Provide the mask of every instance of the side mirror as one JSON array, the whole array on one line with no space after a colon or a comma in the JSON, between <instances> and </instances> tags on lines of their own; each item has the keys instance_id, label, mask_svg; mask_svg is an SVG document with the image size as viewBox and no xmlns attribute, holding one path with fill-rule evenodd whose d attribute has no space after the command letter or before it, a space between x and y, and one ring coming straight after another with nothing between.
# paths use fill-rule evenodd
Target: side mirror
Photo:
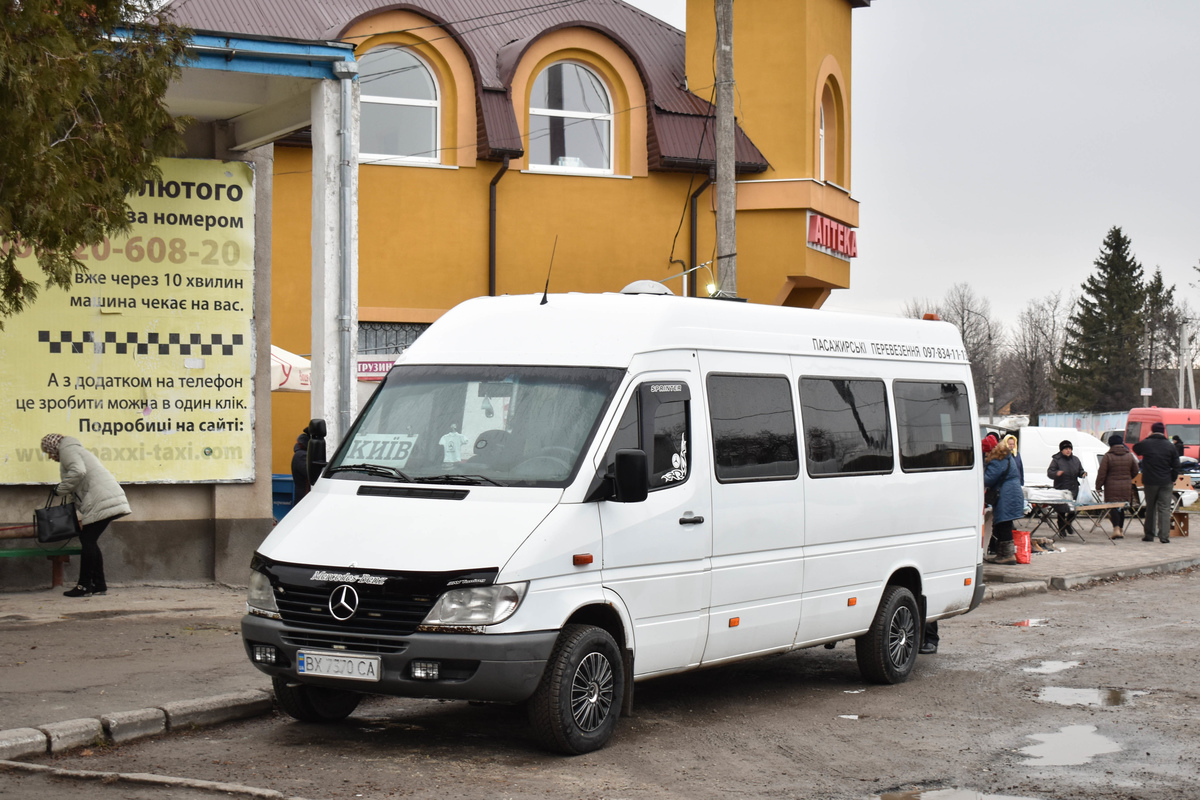
<instances>
[{"instance_id":1,"label":"side mirror","mask_svg":"<svg viewBox=\"0 0 1200 800\"><path fill-rule=\"evenodd\" d=\"M646 453L639 449L622 449L616 451L613 479L614 493L613 501L624 503L637 503L646 500L648 495L649 467Z\"/></svg>"},{"instance_id":2,"label":"side mirror","mask_svg":"<svg viewBox=\"0 0 1200 800\"><path fill-rule=\"evenodd\" d=\"M324 419L311 419L309 427L310 438L306 456L306 463L307 475L310 486L315 483L324 469L327 465L326 452L326 441L327 427Z\"/></svg>"}]
</instances>

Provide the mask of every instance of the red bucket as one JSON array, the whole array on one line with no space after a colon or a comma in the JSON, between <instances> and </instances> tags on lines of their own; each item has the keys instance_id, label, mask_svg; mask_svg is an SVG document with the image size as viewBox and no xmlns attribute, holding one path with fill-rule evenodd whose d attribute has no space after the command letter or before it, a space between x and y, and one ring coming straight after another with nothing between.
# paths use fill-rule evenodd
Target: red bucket
<instances>
[{"instance_id":1,"label":"red bucket","mask_svg":"<svg viewBox=\"0 0 1200 800\"><path fill-rule=\"evenodd\" d=\"M1018 564L1030 564L1031 560L1031 536L1029 531L1025 531L1013 530L1013 537L1015 548L1015 557Z\"/></svg>"}]
</instances>

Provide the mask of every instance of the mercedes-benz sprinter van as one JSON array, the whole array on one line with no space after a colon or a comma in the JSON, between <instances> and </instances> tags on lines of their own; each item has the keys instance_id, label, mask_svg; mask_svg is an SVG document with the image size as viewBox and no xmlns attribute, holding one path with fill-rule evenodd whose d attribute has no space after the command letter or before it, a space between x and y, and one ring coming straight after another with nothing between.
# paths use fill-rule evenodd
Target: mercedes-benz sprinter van
<instances>
[{"instance_id":1,"label":"mercedes-benz sprinter van","mask_svg":"<svg viewBox=\"0 0 1200 800\"><path fill-rule=\"evenodd\" d=\"M925 622L966 613L982 599L982 471L970 368L957 330L945 322L879 318L657 294L510 296L470 300L447 313L402 355L323 468L311 491L266 539L255 556L243 634L249 658L270 676L281 708L302 721L334 721L351 714L363 693L526 703L536 736L552 749L579 754L602 747L631 703L634 681L854 638L859 666L866 680L895 684L912 674Z\"/></svg>"}]
</instances>

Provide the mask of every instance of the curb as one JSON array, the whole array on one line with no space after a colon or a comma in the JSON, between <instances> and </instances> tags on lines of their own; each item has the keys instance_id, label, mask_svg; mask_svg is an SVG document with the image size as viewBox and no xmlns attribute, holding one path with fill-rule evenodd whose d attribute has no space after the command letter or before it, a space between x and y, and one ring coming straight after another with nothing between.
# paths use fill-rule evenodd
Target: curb
<instances>
[{"instance_id":1,"label":"curb","mask_svg":"<svg viewBox=\"0 0 1200 800\"><path fill-rule=\"evenodd\" d=\"M238 784L156 775L148 773L128 773L62 769L54 767L0 759L0 770L47 775L59 778L67 778L97 780L107 783L119 781L128 783L177 788L188 788L239 795L270 800L302 800L302 798L290 797L274 790L264 789Z\"/></svg>"},{"instance_id":2,"label":"curb","mask_svg":"<svg viewBox=\"0 0 1200 800\"><path fill-rule=\"evenodd\" d=\"M1032 594L1048 592L1050 588L1049 581L1033 580L1035 581L986 583L984 600L1000 600Z\"/></svg>"},{"instance_id":3,"label":"curb","mask_svg":"<svg viewBox=\"0 0 1200 800\"><path fill-rule=\"evenodd\" d=\"M120 743L180 730L215 725L269 713L273 708L273 696L262 689L197 699L164 703L161 707L105 714L97 718L87 718L47 724L34 728L28 727L0 731L0 763L27 756L57 754L79 747L106 741ZM283 797L277 794L261 796ZM94 773L101 776L108 773Z\"/></svg>"},{"instance_id":4,"label":"curb","mask_svg":"<svg viewBox=\"0 0 1200 800\"><path fill-rule=\"evenodd\" d=\"M1131 567L1097 571L1093 573L1054 577L1049 580L1050 587L1059 590L1066 590L1083 586L1092 582L1106 579L1130 577L1141 575L1178 572L1200 565L1200 557L1191 557L1136 567Z\"/></svg>"},{"instance_id":5,"label":"curb","mask_svg":"<svg viewBox=\"0 0 1200 800\"><path fill-rule=\"evenodd\" d=\"M1044 579L1021 581L1005 581L997 578L985 583L984 601L999 600L1055 590L1069 590L1084 587L1096 582L1108 579L1135 577L1142 575L1171 573L1180 572L1200 565L1200 557L1189 557L1147 565L1117 568L1062 576L1054 576Z\"/></svg>"}]
</instances>

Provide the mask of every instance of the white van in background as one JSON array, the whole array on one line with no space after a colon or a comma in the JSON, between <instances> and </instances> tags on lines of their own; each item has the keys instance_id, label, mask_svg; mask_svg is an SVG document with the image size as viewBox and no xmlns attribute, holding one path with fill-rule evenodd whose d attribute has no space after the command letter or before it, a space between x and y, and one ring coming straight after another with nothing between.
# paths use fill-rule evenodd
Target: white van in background
<instances>
[{"instance_id":1,"label":"white van in background","mask_svg":"<svg viewBox=\"0 0 1200 800\"><path fill-rule=\"evenodd\" d=\"M1051 487L1054 481L1047 474L1053 456L1059 452L1059 446L1062 441L1071 441L1074 455L1079 458L1093 483L1098 470L1100 461L1110 448L1093 435L1072 428L1031 426L1021 428L1017 431L1018 449L1024 470L1024 485L1030 487Z\"/></svg>"},{"instance_id":2,"label":"white van in background","mask_svg":"<svg viewBox=\"0 0 1200 800\"><path fill-rule=\"evenodd\" d=\"M255 557L243 633L248 655L272 680L281 708L303 721L334 721L351 714L363 694L527 702L533 729L544 745L581 754L605 745L622 710L631 708L634 681L854 638L860 670L867 680L894 684L910 677L925 622L968 612L982 599L982 470L970 370L957 329L947 323L870 317L653 294L510 296L470 300L441 317L396 363L308 494L264 542ZM310 455L323 461L319 439Z\"/></svg>"}]
</instances>

